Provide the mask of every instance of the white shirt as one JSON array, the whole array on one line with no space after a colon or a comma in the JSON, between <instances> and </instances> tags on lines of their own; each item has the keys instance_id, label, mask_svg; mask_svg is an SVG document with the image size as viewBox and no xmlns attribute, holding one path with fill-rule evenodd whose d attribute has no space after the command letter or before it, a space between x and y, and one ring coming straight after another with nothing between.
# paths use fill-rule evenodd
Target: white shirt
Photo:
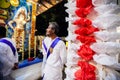
<instances>
[{"instance_id":1,"label":"white shirt","mask_svg":"<svg viewBox=\"0 0 120 80\"><path fill-rule=\"evenodd\" d=\"M43 73L41 74L45 76L44 77L43 80L62 80L62 72L63 66L66 62L67 58L67 54L66 47L63 41L62 40L58 41L58 42L55 46L47 59L46 61L46 56L47 54L43 46L43 53L44 57L42 67L43 72L42 70ZM50 38L46 37L44 40L45 46L46 44L47 49L49 49L52 43L55 39L53 40Z\"/></svg>"},{"instance_id":2,"label":"white shirt","mask_svg":"<svg viewBox=\"0 0 120 80\"><path fill-rule=\"evenodd\" d=\"M11 49L6 43L0 42L0 62L3 64L2 69L1 71L0 69L0 72L4 75L2 76L6 76L10 74L14 65L14 63L17 63L18 61L18 55L17 50L15 56L14 55ZM7 38L2 38L5 39L11 42L15 48L15 44L11 39ZM1 65L1 64L0 63L0 65Z\"/></svg>"},{"instance_id":3,"label":"white shirt","mask_svg":"<svg viewBox=\"0 0 120 80\"><path fill-rule=\"evenodd\" d=\"M54 66L54 67L62 67L66 62L67 59L66 58L67 57L67 51L66 51L66 47L64 43L61 39L55 46L53 49L52 53L51 52L46 62L46 64L48 64ZM54 39L54 40L51 40L51 38L47 37L44 39L44 42L48 50L49 49L53 41L56 40ZM43 55L47 55L47 53L46 52L45 49L43 49ZM43 47L44 48L44 47Z\"/></svg>"}]
</instances>

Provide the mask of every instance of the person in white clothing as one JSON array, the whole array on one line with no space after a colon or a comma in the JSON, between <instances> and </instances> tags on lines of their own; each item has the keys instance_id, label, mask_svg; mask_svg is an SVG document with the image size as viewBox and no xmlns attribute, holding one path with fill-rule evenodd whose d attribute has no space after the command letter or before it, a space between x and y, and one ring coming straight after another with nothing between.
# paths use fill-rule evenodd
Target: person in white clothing
<instances>
[{"instance_id":1,"label":"person in white clothing","mask_svg":"<svg viewBox=\"0 0 120 80\"><path fill-rule=\"evenodd\" d=\"M47 36L43 41L43 55L44 55L42 68L43 70L43 80L62 80L62 72L64 65L66 62L67 53L65 43L57 36L58 30L59 32L59 27L57 23L55 22L50 22L48 28L46 30L46 36ZM46 45L46 50L45 48Z\"/></svg>"},{"instance_id":2,"label":"person in white clothing","mask_svg":"<svg viewBox=\"0 0 120 80\"><path fill-rule=\"evenodd\" d=\"M0 80L15 80L10 76L12 69L16 69L17 68L18 60L18 54L16 49L15 44L10 38L6 38L6 28L1 26L0 27Z\"/></svg>"}]
</instances>

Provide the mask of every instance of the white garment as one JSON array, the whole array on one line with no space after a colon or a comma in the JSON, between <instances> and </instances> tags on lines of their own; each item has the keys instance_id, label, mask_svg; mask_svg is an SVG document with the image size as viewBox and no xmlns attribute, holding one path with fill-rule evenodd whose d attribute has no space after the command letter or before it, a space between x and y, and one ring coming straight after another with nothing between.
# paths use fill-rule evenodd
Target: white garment
<instances>
[{"instance_id":1,"label":"white garment","mask_svg":"<svg viewBox=\"0 0 120 80\"><path fill-rule=\"evenodd\" d=\"M62 70L63 66L66 62L66 60L67 56L66 58L67 54L66 47L63 41L61 40L60 40L53 49L52 53L51 53L46 61L45 67L44 70L44 76L43 80L62 80ZM47 49L49 49L52 43L55 39L54 40L50 40L52 39L47 37L44 39L45 46L46 44ZM43 51L44 59L47 54L45 50L44 51L44 47L43 46Z\"/></svg>"},{"instance_id":2,"label":"white garment","mask_svg":"<svg viewBox=\"0 0 120 80\"><path fill-rule=\"evenodd\" d=\"M2 69L0 72L4 75L2 76L6 76L10 74L14 65L14 63L18 63L18 55L17 50L15 56L14 55L10 47L6 44L2 42L0 42L0 62L3 64ZM2 38L5 39L11 42L15 48L15 44L11 39L7 38Z\"/></svg>"}]
</instances>

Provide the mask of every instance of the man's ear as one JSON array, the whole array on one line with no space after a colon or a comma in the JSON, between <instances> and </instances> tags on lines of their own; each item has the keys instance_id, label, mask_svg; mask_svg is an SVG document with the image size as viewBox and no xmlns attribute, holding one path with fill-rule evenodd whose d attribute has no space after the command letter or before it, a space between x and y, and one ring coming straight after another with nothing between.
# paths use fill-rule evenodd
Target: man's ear
<instances>
[{"instance_id":1,"label":"man's ear","mask_svg":"<svg viewBox=\"0 0 120 80\"><path fill-rule=\"evenodd\" d=\"M55 29L53 29L52 32L55 33Z\"/></svg>"}]
</instances>

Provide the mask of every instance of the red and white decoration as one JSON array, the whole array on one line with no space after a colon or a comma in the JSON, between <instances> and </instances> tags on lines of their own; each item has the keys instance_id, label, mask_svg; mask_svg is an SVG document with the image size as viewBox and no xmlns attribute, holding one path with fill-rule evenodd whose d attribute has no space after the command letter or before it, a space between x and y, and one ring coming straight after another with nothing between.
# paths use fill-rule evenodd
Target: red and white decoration
<instances>
[{"instance_id":1,"label":"red and white decoration","mask_svg":"<svg viewBox=\"0 0 120 80\"><path fill-rule=\"evenodd\" d=\"M66 11L69 15L70 16L65 19L69 22L69 26L68 28L69 34L66 40L68 40L68 53L67 62L66 66L67 66L65 70L66 74L66 79L64 80L120 80L120 74L115 70L120 70L119 56L120 52L120 42L119 44L120 37L120 33L119 29L120 25L120 7L117 5L115 0L68 0L68 3L64 5L69 9L66 9Z\"/></svg>"}]
</instances>

